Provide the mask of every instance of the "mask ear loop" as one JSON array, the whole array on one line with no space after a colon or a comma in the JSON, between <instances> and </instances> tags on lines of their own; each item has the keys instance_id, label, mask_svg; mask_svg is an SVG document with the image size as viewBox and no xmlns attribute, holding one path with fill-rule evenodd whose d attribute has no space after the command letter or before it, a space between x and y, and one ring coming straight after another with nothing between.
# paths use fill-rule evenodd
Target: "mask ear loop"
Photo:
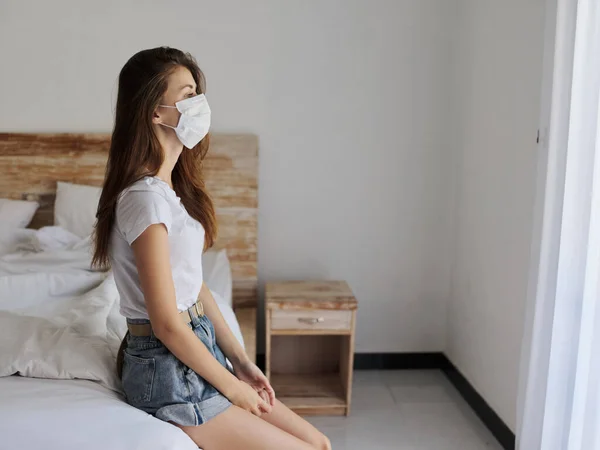
<instances>
[{"instance_id":1,"label":"mask ear loop","mask_svg":"<svg viewBox=\"0 0 600 450\"><path fill-rule=\"evenodd\" d=\"M158 124L168 127L172 129L177 129L177 127L174 127L167 124L161 122L161 123ZM157 105L160 107L173 108L177 109L177 107L176 106L162 105Z\"/></svg>"}]
</instances>

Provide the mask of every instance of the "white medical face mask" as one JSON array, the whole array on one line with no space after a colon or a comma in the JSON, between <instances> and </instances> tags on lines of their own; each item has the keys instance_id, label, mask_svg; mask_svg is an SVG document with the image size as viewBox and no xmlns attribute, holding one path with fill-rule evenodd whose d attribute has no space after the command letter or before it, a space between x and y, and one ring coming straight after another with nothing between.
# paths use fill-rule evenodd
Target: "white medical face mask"
<instances>
[{"instance_id":1,"label":"white medical face mask","mask_svg":"<svg viewBox=\"0 0 600 450\"><path fill-rule=\"evenodd\" d=\"M160 107L175 108L181 113L177 126L175 127L162 123L161 125L174 129L177 136L181 142L186 148L190 149L196 146L208 133L210 127L211 117L211 111L204 93L196 96L184 99L175 103L175 106L159 105Z\"/></svg>"}]
</instances>

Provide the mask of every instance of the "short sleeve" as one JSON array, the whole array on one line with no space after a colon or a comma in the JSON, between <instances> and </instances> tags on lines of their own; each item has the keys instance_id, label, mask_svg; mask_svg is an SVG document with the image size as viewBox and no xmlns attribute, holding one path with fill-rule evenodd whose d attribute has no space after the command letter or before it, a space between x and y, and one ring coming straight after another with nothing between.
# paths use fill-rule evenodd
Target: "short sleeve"
<instances>
[{"instance_id":1,"label":"short sleeve","mask_svg":"<svg viewBox=\"0 0 600 450\"><path fill-rule=\"evenodd\" d=\"M172 218L171 209L166 199L158 192L147 190L126 191L121 197L118 202L116 210L116 221L119 230L130 246L150 225L162 223L167 228L167 232L170 233Z\"/></svg>"}]
</instances>

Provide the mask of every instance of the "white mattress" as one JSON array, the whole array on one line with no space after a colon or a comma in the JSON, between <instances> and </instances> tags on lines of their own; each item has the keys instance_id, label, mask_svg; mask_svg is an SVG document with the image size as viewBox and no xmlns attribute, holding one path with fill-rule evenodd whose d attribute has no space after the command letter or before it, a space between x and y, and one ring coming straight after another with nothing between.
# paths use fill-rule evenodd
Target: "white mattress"
<instances>
[{"instance_id":1,"label":"white mattress","mask_svg":"<svg viewBox=\"0 0 600 450\"><path fill-rule=\"evenodd\" d=\"M58 380L38 379L12 376L0 379L0 450L132 450L136 449L145 450L197 450L196 445L179 428L157 419L127 404L120 395L93 382L84 380Z\"/></svg>"}]
</instances>

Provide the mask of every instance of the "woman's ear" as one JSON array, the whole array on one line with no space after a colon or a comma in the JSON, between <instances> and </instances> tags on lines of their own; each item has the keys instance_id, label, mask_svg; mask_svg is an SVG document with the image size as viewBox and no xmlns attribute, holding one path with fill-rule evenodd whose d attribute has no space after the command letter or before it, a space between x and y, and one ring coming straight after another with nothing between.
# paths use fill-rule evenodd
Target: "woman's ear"
<instances>
[{"instance_id":1,"label":"woman's ear","mask_svg":"<svg viewBox=\"0 0 600 450\"><path fill-rule=\"evenodd\" d=\"M155 109L152 116L152 123L154 124L158 124L162 123L161 117L158 111L158 109Z\"/></svg>"}]
</instances>

